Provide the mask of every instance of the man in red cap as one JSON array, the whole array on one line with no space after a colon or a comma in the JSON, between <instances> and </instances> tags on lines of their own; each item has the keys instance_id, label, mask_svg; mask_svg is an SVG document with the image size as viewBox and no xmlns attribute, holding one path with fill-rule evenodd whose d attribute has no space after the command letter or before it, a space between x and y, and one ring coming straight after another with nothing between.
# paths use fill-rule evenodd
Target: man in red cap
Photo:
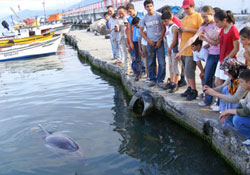
<instances>
[{"instance_id":1,"label":"man in red cap","mask_svg":"<svg viewBox=\"0 0 250 175\"><path fill-rule=\"evenodd\" d=\"M182 20L182 24L179 30L182 34L182 36L179 50L181 50L184 46L187 41L196 33L203 22L201 15L199 13L195 12L195 5L194 0L184 0L183 3L182 8L183 8L186 15ZM188 86L187 90L183 93L181 95L182 97L186 97L187 100L192 100L196 99L198 93L196 89L195 76L196 63L193 60L193 54L190 46L182 53L182 55L178 54L176 55L176 59L180 59L181 58L183 69L184 67L184 73L187 80Z\"/></svg>"}]
</instances>

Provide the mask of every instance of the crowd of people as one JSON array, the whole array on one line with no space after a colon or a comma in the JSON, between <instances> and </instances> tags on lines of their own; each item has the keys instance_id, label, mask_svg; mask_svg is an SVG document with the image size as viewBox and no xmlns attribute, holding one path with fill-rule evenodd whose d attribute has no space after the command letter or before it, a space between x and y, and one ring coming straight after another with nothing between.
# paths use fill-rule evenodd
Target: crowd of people
<instances>
[{"instance_id":1,"label":"crowd of people","mask_svg":"<svg viewBox=\"0 0 250 175\"><path fill-rule=\"evenodd\" d=\"M186 16L181 20L174 16L170 6L166 6L159 12L154 9L154 4L153 0L145 0L143 5L147 13L138 12L132 3L118 7L115 13L113 6L108 6L107 11L104 15L107 21L106 26L110 34L110 40L112 48L114 63L124 68L125 74L133 74L135 81L139 81L143 75L146 77L149 87L157 86L170 93L175 93L181 87L187 85L187 89L179 95L189 101L196 99L204 99L197 104L201 107L210 106L212 110L221 112L220 119L224 126L230 126L237 130L246 138L250 140L250 92L250 53L250 27L247 26L239 31L235 26L235 19L232 12L223 10L219 8L214 8L208 5L201 7L200 13L195 11L195 4L194 0L184 0L182 6ZM199 76L203 86L201 94L199 96L196 87L195 75L196 67L200 70ZM239 50L240 42L244 48L244 63L239 62L236 56ZM166 75L166 69L168 69L170 77L164 82ZM166 56L168 59L166 63Z\"/></svg>"}]
</instances>

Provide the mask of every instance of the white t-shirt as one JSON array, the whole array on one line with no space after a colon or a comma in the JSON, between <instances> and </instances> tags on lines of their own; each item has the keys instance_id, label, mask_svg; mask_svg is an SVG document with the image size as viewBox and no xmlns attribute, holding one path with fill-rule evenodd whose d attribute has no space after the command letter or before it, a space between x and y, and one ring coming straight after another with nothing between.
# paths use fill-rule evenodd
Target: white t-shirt
<instances>
[{"instance_id":1,"label":"white t-shirt","mask_svg":"<svg viewBox=\"0 0 250 175\"><path fill-rule=\"evenodd\" d=\"M169 25L171 26L166 26L166 31L165 35L166 37L168 49L170 47L173 42L174 39L173 36L174 38L173 27L179 28L178 27L177 25L173 23L174 24ZM177 42L173 49L170 51L173 53L178 53L178 33L177 36Z\"/></svg>"},{"instance_id":2,"label":"white t-shirt","mask_svg":"<svg viewBox=\"0 0 250 175\"><path fill-rule=\"evenodd\" d=\"M198 51L193 51L193 60L196 61L205 61L205 63L208 57L208 53L209 55L208 51L209 50L204 48L204 47L201 47L201 49L198 53Z\"/></svg>"},{"instance_id":3,"label":"white t-shirt","mask_svg":"<svg viewBox=\"0 0 250 175\"><path fill-rule=\"evenodd\" d=\"M161 17L161 13L157 12L156 11L153 15L149 15L147 14L140 19L139 25L147 30L147 35L148 39L153 41L156 42L159 40L162 32L162 28L161 23L162 22Z\"/></svg>"},{"instance_id":4,"label":"white t-shirt","mask_svg":"<svg viewBox=\"0 0 250 175\"><path fill-rule=\"evenodd\" d=\"M115 25L116 25L116 19L115 19L111 17L110 18L108 22L110 30L113 30Z\"/></svg>"},{"instance_id":5,"label":"white t-shirt","mask_svg":"<svg viewBox=\"0 0 250 175\"><path fill-rule=\"evenodd\" d=\"M124 22L128 22L127 19L127 17L122 18L120 17L119 17L116 22L116 25L118 25L121 39L124 39L126 35L125 33L126 27L124 23Z\"/></svg>"},{"instance_id":6,"label":"white t-shirt","mask_svg":"<svg viewBox=\"0 0 250 175\"><path fill-rule=\"evenodd\" d=\"M120 41L120 36L121 38L120 33L121 32L117 32L114 30L115 26L119 27L117 24L117 19L111 18L109 20L109 26L111 30L110 36L111 38L111 40Z\"/></svg>"}]
</instances>

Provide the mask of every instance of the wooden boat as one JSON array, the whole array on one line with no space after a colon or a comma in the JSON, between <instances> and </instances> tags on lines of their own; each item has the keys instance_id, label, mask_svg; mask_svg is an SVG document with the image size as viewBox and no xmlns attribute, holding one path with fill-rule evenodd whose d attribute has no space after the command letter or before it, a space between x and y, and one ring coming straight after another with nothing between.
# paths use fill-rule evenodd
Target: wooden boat
<instances>
[{"instance_id":1,"label":"wooden boat","mask_svg":"<svg viewBox=\"0 0 250 175\"><path fill-rule=\"evenodd\" d=\"M14 46L5 48L0 48L0 61L6 61L10 60L21 59L30 57L41 56L47 55L56 54L57 50L62 38L62 35L58 35L60 36L56 36L50 39L45 41L41 41L35 42L29 44L19 45Z\"/></svg>"},{"instance_id":2,"label":"wooden boat","mask_svg":"<svg viewBox=\"0 0 250 175\"><path fill-rule=\"evenodd\" d=\"M30 37L20 38L9 38L0 40L0 47L12 46L14 45L27 44L37 41L44 41L50 39L51 39L54 34L54 30L53 32L49 32L41 35L35 35Z\"/></svg>"}]
</instances>

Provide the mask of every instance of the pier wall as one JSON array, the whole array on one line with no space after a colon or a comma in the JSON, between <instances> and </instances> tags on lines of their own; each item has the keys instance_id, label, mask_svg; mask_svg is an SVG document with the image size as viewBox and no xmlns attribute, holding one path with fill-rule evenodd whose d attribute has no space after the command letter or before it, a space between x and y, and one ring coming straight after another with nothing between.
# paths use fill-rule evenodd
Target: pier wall
<instances>
[{"instance_id":1,"label":"pier wall","mask_svg":"<svg viewBox=\"0 0 250 175\"><path fill-rule=\"evenodd\" d=\"M89 33L85 31L72 31L67 35L65 36L66 40L72 45L76 47L80 55L85 57L89 60L90 64L96 68L108 73L116 77L120 77L120 78L128 93L132 95L139 91L142 91L146 89L152 91L152 95L156 104L156 108L166 113L166 117L169 117L190 130L194 132L203 138L230 164L235 168L238 173L246 175L250 175L250 147L245 146L241 143L245 140L241 134L228 127L223 127L219 121L219 113L213 112L208 107L202 108L197 105L198 101L196 100L190 102L180 97L180 93L184 91L186 87L180 88L176 93L172 94L167 93L167 92L156 87L149 88L147 82L143 80L138 81L134 81L134 78L130 75L125 75L122 67L114 64L114 60L111 60L112 56L110 41L104 38L104 36L96 36L92 33ZM201 91L201 87L199 84L198 87Z\"/></svg>"}]
</instances>

